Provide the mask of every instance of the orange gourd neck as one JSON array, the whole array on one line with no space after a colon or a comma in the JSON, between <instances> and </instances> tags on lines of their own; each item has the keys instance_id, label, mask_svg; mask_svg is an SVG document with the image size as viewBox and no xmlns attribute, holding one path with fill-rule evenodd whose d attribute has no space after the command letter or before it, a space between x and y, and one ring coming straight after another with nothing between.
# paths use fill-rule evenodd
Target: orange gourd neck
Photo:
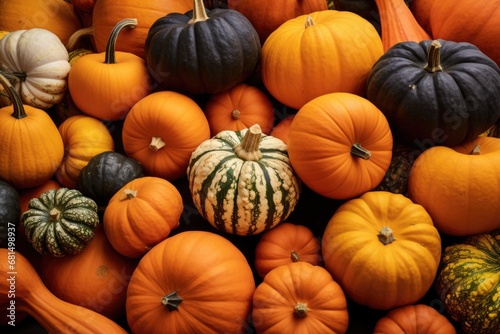
<instances>
[{"instance_id":1,"label":"orange gourd neck","mask_svg":"<svg viewBox=\"0 0 500 334\"><path fill-rule=\"evenodd\" d=\"M257 123L248 129L243 138L241 142L234 147L235 154L241 159L248 161L257 161L262 158L262 154L259 148L262 136L262 132L260 127Z\"/></svg>"},{"instance_id":2,"label":"orange gourd neck","mask_svg":"<svg viewBox=\"0 0 500 334\"><path fill-rule=\"evenodd\" d=\"M21 99L17 93L9 80L5 77L3 72L1 73L0 74L0 82L4 89L7 93L12 103L13 108L13 112L11 116L16 118L17 119L21 119L25 117L27 117L23 103Z\"/></svg>"},{"instance_id":3,"label":"orange gourd neck","mask_svg":"<svg viewBox=\"0 0 500 334\"><path fill-rule=\"evenodd\" d=\"M116 42L121 31L125 28L135 28L139 21L135 18L128 18L122 20L115 25L112 30L110 34L107 44L105 52L105 59L104 64L117 64L116 58L116 54L115 50Z\"/></svg>"},{"instance_id":4,"label":"orange gourd neck","mask_svg":"<svg viewBox=\"0 0 500 334\"><path fill-rule=\"evenodd\" d=\"M436 40L433 40L429 47L427 61L427 63L424 69L432 73L442 71L441 62L441 46L442 46L440 42Z\"/></svg>"},{"instance_id":5,"label":"orange gourd neck","mask_svg":"<svg viewBox=\"0 0 500 334\"><path fill-rule=\"evenodd\" d=\"M419 42L430 39L430 37L416 20L412 12L403 0L375 0L378 10L380 19L381 35L384 51L386 51L395 44L406 41L410 41Z\"/></svg>"}]
</instances>

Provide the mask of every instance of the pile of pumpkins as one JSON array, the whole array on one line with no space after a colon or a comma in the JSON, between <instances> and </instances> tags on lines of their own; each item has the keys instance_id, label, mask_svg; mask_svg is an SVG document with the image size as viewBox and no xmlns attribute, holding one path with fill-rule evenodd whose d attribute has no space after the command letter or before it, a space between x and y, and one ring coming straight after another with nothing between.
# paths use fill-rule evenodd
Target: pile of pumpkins
<instances>
[{"instance_id":1,"label":"pile of pumpkins","mask_svg":"<svg viewBox=\"0 0 500 334\"><path fill-rule=\"evenodd\" d=\"M497 130L500 114L500 1L377 0L351 2L378 8L374 15L342 9L348 1L212 1L194 0L128 1L94 0L0 1L0 149L0 283L3 326L19 325L29 315L48 332L114 333L354 333L352 307L363 307L376 313L372 333L498 333L500 329L500 196L500 141ZM434 293L444 307L439 310L422 301Z\"/></svg>"}]
</instances>

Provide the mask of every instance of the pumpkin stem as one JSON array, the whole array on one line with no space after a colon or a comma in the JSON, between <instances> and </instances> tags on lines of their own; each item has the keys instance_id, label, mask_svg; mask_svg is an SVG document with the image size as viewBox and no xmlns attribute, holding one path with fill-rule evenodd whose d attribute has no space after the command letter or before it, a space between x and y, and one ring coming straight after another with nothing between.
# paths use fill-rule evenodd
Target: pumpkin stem
<instances>
[{"instance_id":1,"label":"pumpkin stem","mask_svg":"<svg viewBox=\"0 0 500 334\"><path fill-rule=\"evenodd\" d=\"M300 261L300 257L298 253L294 250L292 250L291 253L291 258L292 262L296 262Z\"/></svg>"},{"instance_id":2,"label":"pumpkin stem","mask_svg":"<svg viewBox=\"0 0 500 334\"><path fill-rule=\"evenodd\" d=\"M209 18L206 12L206 11L203 0L194 0L194 5L192 18L188 22L188 24L193 24L200 21L205 21Z\"/></svg>"},{"instance_id":3,"label":"pumpkin stem","mask_svg":"<svg viewBox=\"0 0 500 334\"><path fill-rule=\"evenodd\" d=\"M469 154L474 155L480 155L481 151L480 153L480 145L478 144L476 144L471 151L471 153Z\"/></svg>"},{"instance_id":4,"label":"pumpkin stem","mask_svg":"<svg viewBox=\"0 0 500 334\"><path fill-rule=\"evenodd\" d=\"M178 308L183 299L177 294L178 290L175 291L170 293L163 297L162 296L161 302L169 311L173 311L178 310Z\"/></svg>"},{"instance_id":5,"label":"pumpkin stem","mask_svg":"<svg viewBox=\"0 0 500 334\"><path fill-rule=\"evenodd\" d=\"M60 218L61 213L58 209L54 208L52 208L49 213L49 220L52 221L58 221Z\"/></svg>"},{"instance_id":6,"label":"pumpkin stem","mask_svg":"<svg viewBox=\"0 0 500 334\"><path fill-rule=\"evenodd\" d=\"M248 130L240 143L234 146L234 151L238 157L244 160L251 161L257 161L262 158L262 154L259 148L262 135L261 127L257 124L251 126Z\"/></svg>"},{"instance_id":7,"label":"pumpkin stem","mask_svg":"<svg viewBox=\"0 0 500 334\"><path fill-rule=\"evenodd\" d=\"M432 73L440 71L442 71L441 63L440 62L441 54L441 50L442 44L437 40L433 40L430 45L429 47L428 54L427 63L424 69Z\"/></svg>"},{"instance_id":8,"label":"pumpkin stem","mask_svg":"<svg viewBox=\"0 0 500 334\"><path fill-rule=\"evenodd\" d=\"M137 190L128 189L128 187L126 190L125 188L119 198L120 201L129 200L135 198L137 195Z\"/></svg>"},{"instance_id":9,"label":"pumpkin stem","mask_svg":"<svg viewBox=\"0 0 500 334\"><path fill-rule=\"evenodd\" d=\"M305 304L301 302L297 302L296 306L294 308L294 315L299 318L303 318L306 317L309 310L309 309L306 304Z\"/></svg>"},{"instance_id":10,"label":"pumpkin stem","mask_svg":"<svg viewBox=\"0 0 500 334\"><path fill-rule=\"evenodd\" d=\"M395 240L392 229L390 227L386 226L384 226L380 231L377 236L380 242L381 242L385 245L387 245L391 243Z\"/></svg>"},{"instance_id":11,"label":"pumpkin stem","mask_svg":"<svg viewBox=\"0 0 500 334\"><path fill-rule=\"evenodd\" d=\"M154 151L158 151L159 150L167 144L161 139L163 138L160 137L152 137L152 139L149 145L150 149Z\"/></svg>"},{"instance_id":12,"label":"pumpkin stem","mask_svg":"<svg viewBox=\"0 0 500 334\"><path fill-rule=\"evenodd\" d=\"M311 16L307 15L306 18L305 26L306 30L307 28L312 26L316 24L315 23Z\"/></svg>"},{"instance_id":13,"label":"pumpkin stem","mask_svg":"<svg viewBox=\"0 0 500 334\"><path fill-rule=\"evenodd\" d=\"M0 72L0 82L4 89L6 91L13 106L13 113L10 115L17 119L21 119L27 116L23 103L21 99L9 80L4 76L4 72Z\"/></svg>"},{"instance_id":14,"label":"pumpkin stem","mask_svg":"<svg viewBox=\"0 0 500 334\"><path fill-rule=\"evenodd\" d=\"M237 109L234 109L231 114L232 118L236 120L240 119L241 112Z\"/></svg>"},{"instance_id":15,"label":"pumpkin stem","mask_svg":"<svg viewBox=\"0 0 500 334\"><path fill-rule=\"evenodd\" d=\"M72 51L75 50L78 43L81 38L87 36L93 36L95 32L95 29L92 25L91 27L87 27L76 30L69 38L65 46L68 51Z\"/></svg>"},{"instance_id":16,"label":"pumpkin stem","mask_svg":"<svg viewBox=\"0 0 500 334\"><path fill-rule=\"evenodd\" d=\"M135 28L139 21L135 18L128 18L120 21L114 26L110 34L107 44L105 54L105 59L104 64L116 64L115 49L116 43L118 36L122 29L127 28Z\"/></svg>"},{"instance_id":17,"label":"pumpkin stem","mask_svg":"<svg viewBox=\"0 0 500 334\"><path fill-rule=\"evenodd\" d=\"M363 147L358 143L356 143L352 145L350 153L355 156L361 158L365 160L369 160L371 157L371 152Z\"/></svg>"}]
</instances>

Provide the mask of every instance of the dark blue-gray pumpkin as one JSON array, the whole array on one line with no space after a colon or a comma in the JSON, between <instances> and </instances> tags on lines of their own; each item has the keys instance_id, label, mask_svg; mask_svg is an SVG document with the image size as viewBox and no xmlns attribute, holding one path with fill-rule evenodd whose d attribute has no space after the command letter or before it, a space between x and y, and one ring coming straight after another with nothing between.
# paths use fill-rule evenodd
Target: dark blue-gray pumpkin
<instances>
[{"instance_id":1,"label":"dark blue-gray pumpkin","mask_svg":"<svg viewBox=\"0 0 500 334\"><path fill-rule=\"evenodd\" d=\"M258 34L248 19L242 14L235 10L225 8L205 9L202 0L194 0L194 9L183 14L179 13L170 13L154 22L149 31L145 42L146 58L149 71L154 80L163 88L191 94L212 94L224 91L249 78L256 70L260 59L261 45Z\"/></svg>"},{"instance_id":2,"label":"dark blue-gray pumpkin","mask_svg":"<svg viewBox=\"0 0 500 334\"><path fill-rule=\"evenodd\" d=\"M475 46L469 43L440 40L426 40L419 43L413 42L401 42L390 48L375 64L367 80L367 98L379 108L388 119L395 138L405 143L423 149L438 145L451 147L469 141L481 134L493 126L500 116L500 69L496 63Z\"/></svg>"},{"instance_id":3,"label":"dark blue-gray pumpkin","mask_svg":"<svg viewBox=\"0 0 500 334\"><path fill-rule=\"evenodd\" d=\"M15 242L11 242L15 239L18 228L21 212L19 194L16 188L7 182L0 180L0 247L5 248L10 248L14 245L15 247Z\"/></svg>"}]
</instances>

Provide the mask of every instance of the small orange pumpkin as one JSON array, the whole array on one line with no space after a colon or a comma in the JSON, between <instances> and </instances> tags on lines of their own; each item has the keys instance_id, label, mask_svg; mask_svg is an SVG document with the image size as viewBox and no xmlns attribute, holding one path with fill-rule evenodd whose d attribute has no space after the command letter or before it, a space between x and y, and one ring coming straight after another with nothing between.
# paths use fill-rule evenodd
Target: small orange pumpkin
<instances>
[{"instance_id":1,"label":"small orange pumpkin","mask_svg":"<svg viewBox=\"0 0 500 334\"><path fill-rule=\"evenodd\" d=\"M273 128L270 134L272 136L282 140L286 145L288 142L288 135L291 124L294 118L295 114L292 114L287 116L278 122Z\"/></svg>"},{"instance_id":2,"label":"small orange pumpkin","mask_svg":"<svg viewBox=\"0 0 500 334\"><path fill-rule=\"evenodd\" d=\"M374 329L373 334L456 334L456 330L452 323L444 315L440 313L434 308L425 304L416 304L414 305L407 305L395 308L390 311L384 316L377 321Z\"/></svg>"},{"instance_id":3,"label":"small orange pumpkin","mask_svg":"<svg viewBox=\"0 0 500 334\"><path fill-rule=\"evenodd\" d=\"M292 166L301 180L312 190L323 196L335 199L345 199L354 197L373 189L381 182L391 162L393 141L392 134L387 120L380 110L365 98L349 93L330 93L314 99L302 107L295 116L290 128L288 138L288 152Z\"/></svg>"},{"instance_id":4,"label":"small orange pumpkin","mask_svg":"<svg viewBox=\"0 0 500 334\"><path fill-rule=\"evenodd\" d=\"M164 240L170 234L172 230L178 227L183 208L183 200L177 188L167 180L156 177L145 176L131 181L121 188L110 200L105 210L103 220L104 228L109 241L115 250L126 257L137 258L142 256L158 243Z\"/></svg>"},{"instance_id":5,"label":"small orange pumpkin","mask_svg":"<svg viewBox=\"0 0 500 334\"><path fill-rule=\"evenodd\" d=\"M204 141L210 138L210 128L203 111L195 101L187 96L173 91L160 91L151 94L141 100L131 109L124 122L122 132L122 140L124 149L127 156L140 162L148 175L164 178L168 180L174 180L186 175L186 171L193 151Z\"/></svg>"},{"instance_id":6,"label":"small orange pumpkin","mask_svg":"<svg viewBox=\"0 0 500 334\"><path fill-rule=\"evenodd\" d=\"M214 136L220 132L225 130L240 131L258 123L261 128L262 133L269 135L274 124L274 111L272 102L263 91L256 87L245 83L239 83L228 90L218 93L212 95L205 105L204 111L210 126L211 136Z\"/></svg>"},{"instance_id":7,"label":"small orange pumpkin","mask_svg":"<svg viewBox=\"0 0 500 334\"><path fill-rule=\"evenodd\" d=\"M324 333L341 334L346 333L349 322L346 297L342 289L339 285L323 267L313 265L306 262L297 262L280 266L270 271L265 277L263 282L257 286L253 298L252 320L258 334L305 334Z\"/></svg>"},{"instance_id":8,"label":"small orange pumpkin","mask_svg":"<svg viewBox=\"0 0 500 334\"><path fill-rule=\"evenodd\" d=\"M321 245L319 240L307 226L284 222L271 229L264 232L256 245L255 254L254 265L258 275L262 278L273 269L281 265L302 261L310 263L314 265L322 265Z\"/></svg>"},{"instance_id":9,"label":"small orange pumpkin","mask_svg":"<svg viewBox=\"0 0 500 334\"><path fill-rule=\"evenodd\" d=\"M85 307L101 314L111 319L116 320L125 315L125 302L127 286L131 275L138 262L121 255L115 251L107 239L101 224L95 231L95 236L83 251L77 255L58 258L45 254L42 258L39 271L40 277L48 289L59 298L70 303Z\"/></svg>"},{"instance_id":10,"label":"small orange pumpkin","mask_svg":"<svg viewBox=\"0 0 500 334\"><path fill-rule=\"evenodd\" d=\"M94 117L85 115L75 115L68 118L59 125L58 129L62 137L65 148L65 152L63 160L55 174L58 181L61 185L70 188L75 188L77 184L78 179L81 169L87 165L91 158L100 153L114 150L114 141L108 129L104 123Z\"/></svg>"}]
</instances>

